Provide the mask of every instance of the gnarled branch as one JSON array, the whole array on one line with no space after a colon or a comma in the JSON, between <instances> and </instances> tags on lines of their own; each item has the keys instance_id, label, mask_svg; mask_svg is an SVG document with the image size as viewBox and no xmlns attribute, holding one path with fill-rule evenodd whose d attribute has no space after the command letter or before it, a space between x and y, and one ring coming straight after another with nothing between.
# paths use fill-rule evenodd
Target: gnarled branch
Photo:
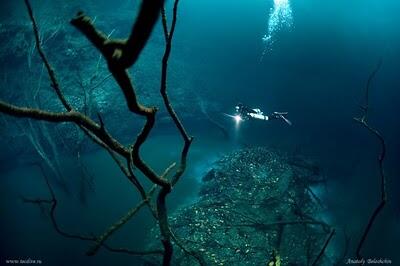
<instances>
[{"instance_id":1,"label":"gnarled branch","mask_svg":"<svg viewBox=\"0 0 400 266\"><path fill-rule=\"evenodd\" d=\"M163 9L164 0L143 1L136 21L128 38L123 40L117 39L111 39L95 27L91 19L83 13L78 13L75 18L71 20L71 24L81 31L100 52L105 57L109 70L123 93L129 110L138 115L143 116L146 120L145 124L133 145L126 147L120 143L107 132L100 116L100 123L96 123L88 116L77 111L68 103L61 90L54 71L47 59L41 45L39 33L29 0L25 0L33 27L38 52L46 68L54 90L67 112L53 112L32 108L20 107L0 101L0 112L16 117L21 117L57 123L70 122L77 125L96 143L107 150L116 162L122 171L137 188L143 199L140 203L114 224L100 237L72 234L61 229L56 221L55 214L58 201L46 177L46 182L51 195L51 199L23 199L27 202L38 204L50 204L50 215L53 226L58 233L65 237L95 242L96 243L88 253L95 254L99 247L103 246L110 251L127 253L132 255L163 254L163 265L170 265L173 249L171 242L171 233L168 223L166 203L166 197L185 171L188 152L193 138L188 135L171 104L167 94L167 74L168 64L177 17L178 0L174 1L172 25L168 32L165 13ZM166 41L166 47L162 61L161 84L160 91L169 114L184 140L179 166L169 182L167 176L175 165L168 167L162 175L157 175L140 156L140 148L147 139L154 125L157 108L144 106L138 101L133 83L126 70L136 62L146 43L161 11L163 15L163 24ZM144 205L148 204L155 187L147 195L131 169L133 163L151 182L162 187L157 198L157 213L151 208L154 216L159 222L164 248L164 252L158 250L137 252L122 248L113 248L105 244L106 239L123 225ZM126 168L118 156L127 160Z\"/></svg>"},{"instance_id":2,"label":"gnarled branch","mask_svg":"<svg viewBox=\"0 0 400 266\"><path fill-rule=\"evenodd\" d=\"M126 69L135 63L137 58L136 53L140 53L143 47L141 44L137 45L132 44L136 41L142 43L143 39L135 39L135 36L139 36L149 35L153 27L149 22L156 22L151 19L147 20L143 14L146 10L152 14L157 8L157 18L162 5L152 4L147 3L148 1L144 1L142 5L138 20L145 19L145 22L137 22L133 28L130 38L126 40L109 39L104 33L96 29L91 19L80 11L75 18L71 20L71 24L83 33L102 54L105 58L108 64L109 70L120 87L124 95L129 110L146 118L146 122L142 130L139 134L132 148L132 153L133 163L153 182L161 186L170 186L169 182L157 175L142 159L140 155L140 148L147 138L154 125L155 120L155 116L157 109L153 107L146 107L140 104L137 99L136 93L131 80ZM154 1L155 3L164 1ZM130 48L133 51L129 52Z\"/></svg>"},{"instance_id":3,"label":"gnarled branch","mask_svg":"<svg viewBox=\"0 0 400 266\"><path fill-rule=\"evenodd\" d=\"M162 9L162 23L166 41L166 45L162 61L161 80L160 92L162 96L165 106L174 123L181 135L184 141L184 145L181 154L180 164L171 181L171 185L174 186L183 174L186 168L187 155L193 138L189 136L180 120L170 102L167 92L167 78L168 62L172 47L172 41L175 30L179 0L174 0L173 15L170 30L168 31L167 22L164 9ZM172 236L168 221L168 217L166 205L166 197L171 191L171 187L164 186L160 191L157 198L157 207L160 231L162 236L162 242L165 252L163 259L163 265L170 265L171 259L172 259L173 247L171 240Z\"/></svg>"}]
</instances>

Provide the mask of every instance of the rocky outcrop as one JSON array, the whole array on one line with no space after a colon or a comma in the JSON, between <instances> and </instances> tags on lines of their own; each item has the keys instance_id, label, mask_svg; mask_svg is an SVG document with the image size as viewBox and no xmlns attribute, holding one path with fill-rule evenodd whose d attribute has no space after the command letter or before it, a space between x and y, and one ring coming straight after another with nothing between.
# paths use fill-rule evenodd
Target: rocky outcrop
<instances>
[{"instance_id":1,"label":"rocky outcrop","mask_svg":"<svg viewBox=\"0 0 400 266\"><path fill-rule=\"evenodd\" d=\"M181 244L203 261L207 265L311 265L317 256L331 230L330 226L321 220L316 213L321 209L320 202L309 186L310 182L315 183L313 167L303 164L290 164L293 160L264 148L252 148L237 151L222 158L215 165L204 177L198 200L194 203L179 209L171 218L172 230ZM196 265L196 258L176 246L175 265ZM328 263L327 256L319 262ZM154 230L155 236L158 231Z\"/></svg>"}]
</instances>

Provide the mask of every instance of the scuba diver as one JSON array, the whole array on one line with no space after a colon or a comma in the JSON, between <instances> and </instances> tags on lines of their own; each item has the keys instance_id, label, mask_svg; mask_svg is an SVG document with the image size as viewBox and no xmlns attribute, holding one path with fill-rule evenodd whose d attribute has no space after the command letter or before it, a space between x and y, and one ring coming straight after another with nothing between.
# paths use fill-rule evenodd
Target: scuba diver
<instances>
[{"instance_id":1,"label":"scuba diver","mask_svg":"<svg viewBox=\"0 0 400 266\"><path fill-rule=\"evenodd\" d=\"M236 120L236 122L244 121L252 119L264 120L265 121L276 119L280 119L287 123L288 125L292 125L291 121L289 121L286 117L288 113L289 112L273 112L272 114L268 115L264 115L264 114L260 109L256 108L251 108L242 104L243 103L239 103L236 107L235 105L236 114L232 117Z\"/></svg>"}]
</instances>

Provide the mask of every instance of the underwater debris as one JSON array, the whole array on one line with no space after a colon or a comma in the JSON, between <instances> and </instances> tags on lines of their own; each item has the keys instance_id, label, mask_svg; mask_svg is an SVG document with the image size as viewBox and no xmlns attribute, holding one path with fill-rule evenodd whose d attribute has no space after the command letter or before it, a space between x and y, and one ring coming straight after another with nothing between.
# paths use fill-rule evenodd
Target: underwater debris
<instances>
[{"instance_id":1,"label":"underwater debris","mask_svg":"<svg viewBox=\"0 0 400 266\"><path fill-rule=\"evenodd\" d=\"M289 159L265 148L247 148L232 153L220 159L214 166L202 179L203 183L201 187L197 201L178 210L171 217L171 228L184 244L187 249L191 250L203 258L205 265L305 265L314 261L331 231L330 226L323 221L318 219L317 213L321 207L313 199L307 190L308 182L298 182L303 176L288 163ZM196 265L195 258L182 251L178 251L174 258L174 265ZM328 259L323 256L319 265L324 265ZM156 243L150 243L151 248L157 248ZM158 234L157 230L153 229L152 234ZM304 175L309 175L305 170Z\"/></svg>"}]
</instances>

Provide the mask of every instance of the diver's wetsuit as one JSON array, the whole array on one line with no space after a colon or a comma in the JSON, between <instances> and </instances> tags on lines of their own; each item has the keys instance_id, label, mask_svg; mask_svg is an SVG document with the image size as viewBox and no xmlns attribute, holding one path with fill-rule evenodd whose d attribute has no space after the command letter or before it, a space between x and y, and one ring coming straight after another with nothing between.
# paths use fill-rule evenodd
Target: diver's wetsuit
<instances>
[{"instance_id":1,"label":"diver's wetsuit","mask_svg":"<svg viewBox=\"0 0 400 266\"><path fill-rule=\"evenodd\" d=\"M256 113L256 111L248 107L243 105L244 104L239 103L236 108L238 113L241 115L246 116L248 112L249 113Z\"/></svg>"},{"instance_id":2,"label":"diver's wetsuit","mask_svg":"<svg viewBox=\"0 0 400 266\"><path fill-rule=\"evenodd\" d=\"M253 109L243 105L244 104L239 103L236 107L236 111L237 113L242 119L247 120L251 118L262 120L271 120L269 119L274 118L276 117L264 115L262 111L259 109Z\"/></svg>"}]
</instances>

